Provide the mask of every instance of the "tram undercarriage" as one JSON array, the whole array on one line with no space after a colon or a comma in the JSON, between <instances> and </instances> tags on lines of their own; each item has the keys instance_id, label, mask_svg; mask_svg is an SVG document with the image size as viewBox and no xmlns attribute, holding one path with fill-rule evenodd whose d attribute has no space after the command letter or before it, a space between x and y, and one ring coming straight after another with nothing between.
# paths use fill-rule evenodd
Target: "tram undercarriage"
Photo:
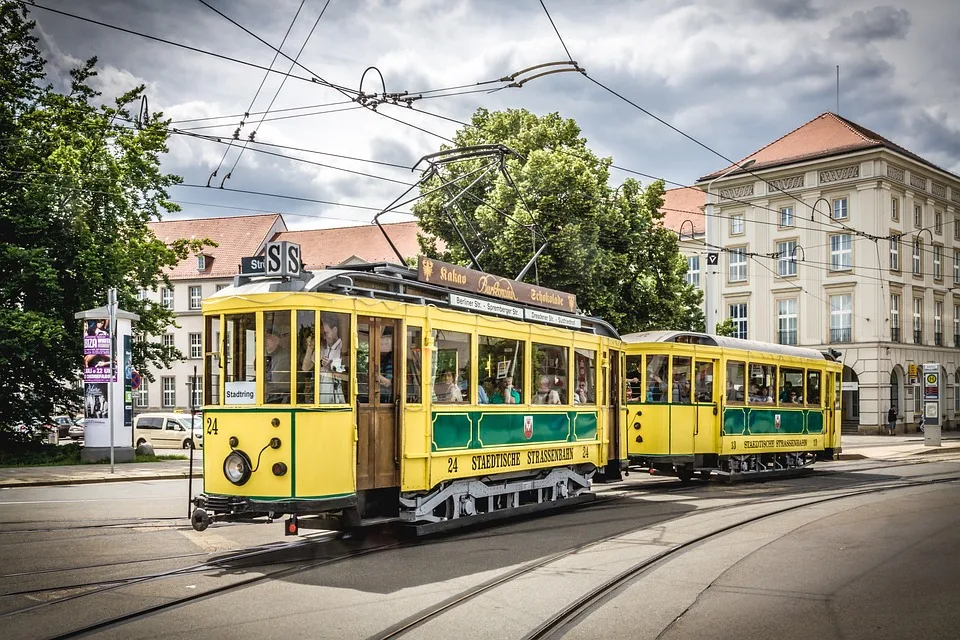
<instances>
[{"instance_id":1,"label":"tram undercarriage","mask_svg":"<svg viewBox=\"0 0 960 640\"><path fill-rule=\"evenodd\" d=\"M767 477L792 473L808 468L818 459L833 459L833 450L811 452L777 452L722 456L714 454L681 456L635 457L630 458L630 469L636 471L648 470L652 474L658 473L676 476L683 482L690 482L696 475L705 480L713 474L724 477L729 481L745 478Z\"/></svg>"}]
</instances>

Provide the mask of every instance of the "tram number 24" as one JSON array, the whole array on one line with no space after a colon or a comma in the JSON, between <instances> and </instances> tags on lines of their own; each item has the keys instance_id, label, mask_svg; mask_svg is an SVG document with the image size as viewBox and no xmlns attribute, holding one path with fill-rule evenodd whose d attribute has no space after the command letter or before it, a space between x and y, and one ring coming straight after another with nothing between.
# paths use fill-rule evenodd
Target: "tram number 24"
<instances>
[{"instance_id":1,"label":"tram number 24","mask_svg":"<svg viewBox=\"0 0 960 640\"><path fill-rule=\"evenodd\" d=\"M217 418L208 417L206 420L206 435L218 435Z\"/></svg>"},{"instance_id":2,"label":"tram number 24","mask_svg":"<svg viewBox=\"0 0 960 640\"><path fill-rule=\"evenodd\" d=\"M447 473L454 473L458 472L458 459L453 457L448 457L447 462L448 466ZM585 445L582 449L582 458L587 460L590 456L590 448ZM216 419L214 419L213 433L216 434ZM208 433L210 433L210 421L208 418Z\"/></svg>"}]
</instances>

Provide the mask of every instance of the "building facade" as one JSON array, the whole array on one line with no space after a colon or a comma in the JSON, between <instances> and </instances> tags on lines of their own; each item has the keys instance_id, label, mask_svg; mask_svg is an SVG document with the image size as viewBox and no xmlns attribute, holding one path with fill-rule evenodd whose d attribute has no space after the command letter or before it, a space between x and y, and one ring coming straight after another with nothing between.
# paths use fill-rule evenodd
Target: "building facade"
<instances>
[{"instance_id":1,"label":"building facade","mask_svg":"<svg viewBox=\"0 0 960 640\"><path fill-rule=\"evenodd\" d=\"M142 291L141 295L174 311L176 322L158 341L178 349L185 357L166 368L151 369L154 382L144 377L140 388L134 392L134 411L176 411L189 412L192 406L202 407L203 340L202 300L232 283L243 257L261 255L267 242L284 240L301 245L302 260L306 268L312 270L345 263L399 261L380 230L372 225L289 232L280 214L259 215L178 220L150 223L156 237L168 244L180 239L210 239L218 245L204 250L202 255L189 257L168 272L172 287L159 287L157 291ZM383 225L391 240L404 255L417 256L418 251L416 222Z\"/></svg>"},{"instance_id":2,"label":"building facade","mask_svg":"<svg viewBox=\"0 0 960 640\"><path fill-rule=\"evenodd\" d=\"M699 179L696 186L703 190L703 207L686 205L687 212L664 220L680 234L680 225L703 220L704 236L687 238L681 246L706 295L707 317L733 321L737 337L837 351L844 366L844 425L847 432L878 433L892 402L899 409L898 430L916 431L923 401L917 371L926 363L937 363L941 369L940 414L944 426L951 429L960 418L960 178L869 130L827 112L737 163L753 163L745 170L730 167Z\"/></svg>"}]
</instances>

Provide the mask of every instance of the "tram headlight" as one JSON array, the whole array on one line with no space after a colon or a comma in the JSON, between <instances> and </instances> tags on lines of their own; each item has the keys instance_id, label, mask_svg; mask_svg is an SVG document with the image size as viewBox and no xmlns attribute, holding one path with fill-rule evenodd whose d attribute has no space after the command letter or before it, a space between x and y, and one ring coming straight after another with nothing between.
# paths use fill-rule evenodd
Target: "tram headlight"
<instances>
[{"instance_id":1,"label":"tram headlight","mask_svg":"<svg viewBox=\"0 0 960 640\"><path fill-rule=\"evenodd\" d=\"M235 450L230 453L224 460L223 469L225 477L232 483L238 486L245 484L248 480L252 472L252 468L249 457L243 451Z\"/></svg>"}]
</instances>

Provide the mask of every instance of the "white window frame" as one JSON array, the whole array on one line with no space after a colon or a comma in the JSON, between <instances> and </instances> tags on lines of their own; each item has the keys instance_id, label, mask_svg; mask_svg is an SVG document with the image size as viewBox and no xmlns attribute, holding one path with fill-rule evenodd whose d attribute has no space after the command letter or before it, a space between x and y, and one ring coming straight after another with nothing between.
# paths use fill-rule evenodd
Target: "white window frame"
<instances>
[{"instance_id":1,"label":"white window frame","mask_svg":"<svg viewBox=\"0 0 960 640\"><path fill-rule=\"evenodd\" d=\"M684 278L687 283L699 288L700 284L700 255L687 256L687 272Z\"/></svg>"},{"instance_id":2,"label":"white window frame","mask_svg":"<svg viewBox=\"0 0 960 640\"><path fill-rule=\"evenodd\" d=\"M231 285L225 284L217 284L215 289L216 293L226 288Z\"/></svg>"},{"instance_id":3,"label":"white window frame","mask_svg":"<svg viewBox=\"0 0 960 640\"><path fill-rule=\"evenodd\" d=\"M891 293L890 303L891 325L891 329L900 329L899 315L900 299L901 297L899 293Z\"/></svg>"},{"instance_id":4,"label":"white window frame","mask_svg":"<svg viewBox=\"0 0 960 640\"><path fill-rule=\"evenodd\" d=\"M941 211L935 209L934 222L934 231L936 235L942 235L943 229L943 215Z\"/></svg>"},{"instance_id":5,"label":"white window frame","mask_svg":"<svg viewBox=\"0 0 960 640\"><path fill-rule=\"evenodd\" d=\"M733 337L744 339L748 338L748 306L746 302L737 302L728 304L728 317L733 322L734 328L734 333Z\"/></svg>"},{"instance_id":6,"label":"white window frame","mask_svg":"<svg viewBox=\"0 0 960 640\"><path fill-rule=\"evenodd\" d=\"M744 235L745 231L745 226L744 213L730 215L730 236Z\"/></svg>"},{"instance_id":7,"label":"white window frame","mask_svg":"<svg viewBox=\"0 0 960 640\"><path fill-rule=\"evenodd\" d=\"M190 407L199 410L203 407L203 383L202 376L189 376L188 380L190 384L190 393L191 403Z\"/></svg>"},{"instance_id":8,"label":"white window frame","mask_svg":"<svg viewBox=\"0 0 960 640\"><path fill-rule=\"evenodd\" d=\"M206 256L200 253L197 257L197 269L200 273L206 269Z\"/></svg>"},{"instance_id":9,"label":"white window frame","mask_svg":"<svg viewBox=\"0 0 960 640\"><path fill-rule=\"evenodd\" d=\"M135 391L135 400L137 408L145 408L149 406L149 399L148 380L142 376L139 388Z\"/></svg>"},{"instance_id":10,"label":"white window frame","mask_svg":"<svg viewBox=\"0 0 960 640\"><path fill-rule=\"evenodd\" d=\"M797 261L796 256L797 244L797 240L789 240L777 242L778 266L777 272L780 277L789 277L797 275Z\"/></svg>"},{"instance_id":11,"label":"white window frame","mask_svg":"<svg viewBox=\"0 0 960 640\"><path fill-rule=\"evenodd\" d=\"M848 197L842 197L833 199L832 216L834 220L845 220L849 219L849 214Z\"/></svg>"},{"instance_id":12,"label":"white window frame","mask_svg":"<svg viewBox=\"0 0 960 640\"><path fill-rule=\"evenodd\" d=\"M189 359L201 359L203 355L202 333L189 333Z\"/></svg>"},{"instance_id":13,"label":"white window frame","mask_svg":"<svg viewBox=\"0 0 960 640\"><path fill-rule=\"evenodd\" d=\"M202 287L199 285L191 285L188 289L189 310L200 310L202 307Z\"/></svg>"},{"instance_id":14,"label":"white window frame","mask_svg":"<svg viewBox=\"0 0 960 640\"><path fill-rule=\"evenodd\" d=\"M731 248L728 254L728 283L740 283L748 281L748 269L747 262L746 247Z\"/></svg>"},{"instance_id":15,"label":"white window frame","mask_svg":"<svg viewBox=\"0 0 960 640\"><path fill-rule=\"evenodd\" d=\"M913 302L913 330L922 332L923 318L923 298L914 297Z\"/></svg>"},{"instance_id":16,"label":"white window frame","mask_svg":"<svg viewBox=\"0 0 960 640\"><path fill-rule=\"evenodd\" d=\"M830 312L830 318L831 342L843 342L848 343L853 341L852 332L852 293L844 293L829 296ZM833 341L833 331L842 331L846 329L849 333L850 340L846 341Z\"/></svg>"},{"instance_id":17,"label":"white window frame","mask_svg":"<svg viewBox=\"0 0 960 640\"><path fill-rule=\"evenodd\" d=\"M165 308L170 310L174 310L174 291L173 287L162 287L161 290L161 305Z\"/></svg>"},{"instance_id":18,"label":"white window frame","mask_svg":"<svg viewBox=\"0 0 960 640\"><path fill-rule=\"evenodd\" d=\"M943 249L942 245L933 244L933 263L934 271L933 275L935 280L942 280L942 261Z\"/></svg>"},{"instance_id":19,"label":"white window frame","mask_svg":"<svg viewBox=\"0 0 960 640\"><path fill-rule=\"evenodd\" d=\"M777 341L779 344L792 345L797 345L799 340L798 303L798 298L777 299ZM782 339L785 334L792 334L793 341L784 342Z\"/></svg>"},{"instance_id":20,"label":"white window frame","mask_svg":"<svg viewBox=\"0 0 960 640\"><path fill-rule=\"evenodd\" d=\"M922 227L923 210L921 204L914 204L914 227L918 229Z\"/></svg>"},{"instance_id":21,"label":"white window frame","mask_svg":"<svg viewBox=\"0 0 960 640\"><path fill-rule=\"evenodd\" d=\"M162 336L161 340L162 344L166 348L171 348L175 347L175 337L173 333L167 333Z\"/></svg>"},{"instance_id":22,"label":"white window frame","mask_svg":"<svg viewBox=\"0 0 960 640\"><path fill-rule=\"evenodd\" d=\"M176 378L172 376L166 376L161 378L162 396L162 408L171 408L176 406Z\"/></svg>"},{"instance_id":23,"label":"white window frame","mask_svg":"<svg viewBox=\"0 0 960 640\"><path fill-rule=\"evenodd\" d=\"M957 342L956 339L960 334L960 305L954 303L954 315L953 319L954 331L954 337L955 343ZM960 345L955 344L954 346L960 346Z\"/></svg>"},{"instance_id":24,"label":"white window frame","mask_svg":"<svg viewBox=\"0 0 960 640\"><path fill-rule=\"evenodd\" d=\"M954 240L960 240L960 218L955 217L953 221L954 227Z\"/></svg>"},{"instance_id":25,"label":"white window frame","mask_svg":"<svg viewBox=\"0 0 960 640\"><path fill-rule=\"evenodd\" d=\"M852 234L836 234L830 236L830 271L848 271L852 269Z\"/></svg>"},{"instance_id":26,"label":"white window frame","mask_svg":"<svg viewBox=\"0 0 960 640\"><path fill-rule=\"evenodd\" d=\"M943 307L943 301L936 300L934 308L934 324L935 334L941 334L942 337L943 329L942 321Z\"/></svg>"},{"instance_id":27,"label":"white window frame","mask_svg":"<svg viewBox=\"0 0 960 640\"><path fill-rule=\"evenodd\" d=\"M960 249L954 249L953 262L953 280L954 284L960 284Z\"/></svg>"},{"instance_id":28,"label":"white window frame","mask_svg":"<svg viewBox=\"0 0 960 640\"><path fill-rule=\"evenodd\" d=\"M794 207L790 206L779 207L779 225L781 228L794 227L796 223L795 220Z\"/></svg>"},{"instance_id":29,"label":"white window frame","mask_svg":"<svg viewBox=\"0 0 960 640\"><path fill-rule=\"evenodd\" d=\"M900 267L899 253L900 245L900 237L896 235L890 237L890 249L889 266L890 270L900 272Z\"/></svg>"},{"instance_id":30,"label":"white window frame","mask_svg":"<svg viewBox=\"0 0 960 640\"><path fill-rule=\"evenodd\" d=\"M899 208L899 204L900 202L898 197L892 195L891 200L891 219L894 221L899 221L900 217Z\"/></svg>"},{"instance_id":31,"label":"white window frame","mask_svg":"<svg viewBox=\"0 0 960 640\"><path fill-rule=\"evenodd\" d=\"M912 274L918 276L923 276L923 263L922 259L923 245L923 239L915 239L913 243L912 254Z\"/></svg>"}]
</instances>

